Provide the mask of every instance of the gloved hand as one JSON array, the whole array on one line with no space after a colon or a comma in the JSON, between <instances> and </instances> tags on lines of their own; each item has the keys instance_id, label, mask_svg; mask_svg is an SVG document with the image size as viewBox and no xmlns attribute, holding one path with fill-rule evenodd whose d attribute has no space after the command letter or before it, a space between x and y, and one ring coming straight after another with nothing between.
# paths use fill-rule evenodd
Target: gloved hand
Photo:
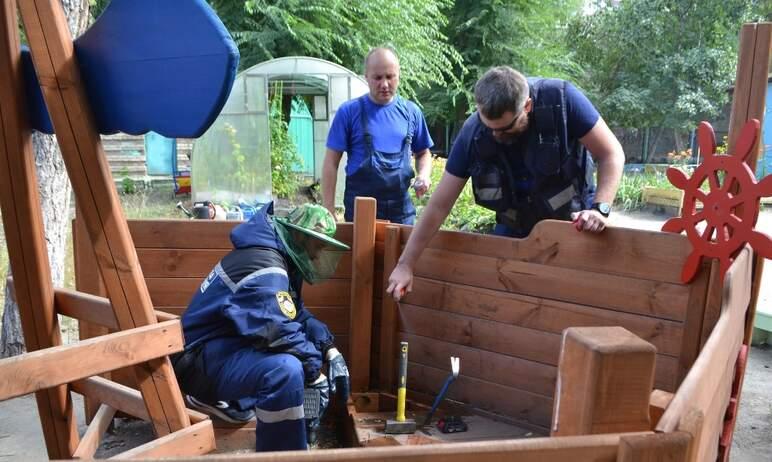
<instances>
[{"instance_id":1,"label":"gloved hand","mask_svg":"<svg viewBox=\"0 0 772 462\"><path fill-rule=\"evenodd\" d=\"M342 355L334 346L327 350L325 357L329 364L328 375L329 373L330 390L336 397L336 402L339 409L345 411L347 401L349 397L350 387L349 371Z\"/></svg>"},{"instance_id":2,"label":"gloved hand","mask_svg":"<svg viewBox=\"0 0 772 462\"><path fill-rule=\"evenodd\" d=\"M323 415L329 404L330 396L330 391L329 380L324 374L320 374L318 378L311 383L306 385L304 397L304 401L318 397L318 411L312 414L306 411L306 421L307 441L309 445L315 444L317 439L319 426ZM313 403L304 403L304 408L317 408Z\"/></svg>"}]
</instances>

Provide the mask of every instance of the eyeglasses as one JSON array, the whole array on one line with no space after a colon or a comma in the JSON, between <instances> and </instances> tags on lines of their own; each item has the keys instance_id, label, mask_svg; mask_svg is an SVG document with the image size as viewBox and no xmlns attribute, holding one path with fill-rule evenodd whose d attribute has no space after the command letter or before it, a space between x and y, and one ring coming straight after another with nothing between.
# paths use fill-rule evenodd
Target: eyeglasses
<instances>
[{"instance_id":1,"label":"eyeglasses","mask_svg":"<svg viewBox=\"0 0 772 462\"><path fill-rule=\"evenodd\" d=\"M494 134L506 132L510 130L514 127L516 123L523 113L522 109L517 115L515 115L511 122L505 126L497 128L494 128L488 127L493 133ZM478 114L478 119L479 117L479 112Z\"/></svg>"}]
</instances>

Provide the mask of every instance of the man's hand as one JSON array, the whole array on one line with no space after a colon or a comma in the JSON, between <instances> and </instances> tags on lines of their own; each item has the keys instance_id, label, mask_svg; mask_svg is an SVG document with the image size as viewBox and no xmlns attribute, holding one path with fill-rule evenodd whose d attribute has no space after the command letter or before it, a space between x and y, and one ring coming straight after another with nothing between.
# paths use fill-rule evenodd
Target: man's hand
<instances>
[{"instance_id":1,"label":"man's hand","mask_svg":"<svg viewBox=\"0 0 772 462\"><path fill-rule=\"evenodd\" d=\"M405 294L412 291L413 279L413 273L412 269L401 263L398 263L389 277L389 284L386 290L394 299L395 301L399 301Z\"/></svg>"},{"instance_id":2,"label":"man's hand","mask_svg":"<svg viewBox=\"0 0 772 462\"><path fill-rule=\"evenodd\" d=\"M425 177L420 175L416 177L416 178L413 184L413 188L415 192L417 198L421 198L431 187L431 177Z\"/></svg>"},{"instance_id":3,"label":"man's hand","mask_svg":"<svg viewBox=\"0 0 772 462\"><path fill-rule=\"evenodd\" d=\"M602 215L599 211L595 210L581 210L583 211L571 213L571 217L574 225L577 231L586 231L598 233L605 229L608 219Z\"/></svg>"},{"instance_id":4,"label":"man's hand","mask_svg":"<svg viewBox=\"0 0 772 462\"><path fill-rule=\"evenodd\" d=\"M350 392L350 385L349 372L343 356L335 347L331 347L327 351L325 356L329 366L328 374L329 376L329 386L331 393L336 395L336 404L345 411Z\"/></svg>"}]
</instances>

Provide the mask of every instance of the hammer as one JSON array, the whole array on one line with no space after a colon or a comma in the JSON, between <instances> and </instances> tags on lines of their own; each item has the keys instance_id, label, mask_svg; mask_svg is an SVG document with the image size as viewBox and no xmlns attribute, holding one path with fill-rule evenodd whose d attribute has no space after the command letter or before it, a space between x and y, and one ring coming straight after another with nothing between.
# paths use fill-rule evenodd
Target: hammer
<instances>
[{"instance_id":1,"label":"hammer","mask_svg":"<svg viewBox=\"0 0 772 462\"><path fill-rule=\"evenodd\" d=\"M408 348L408 342L401 342L400 348L399 377L399 381L397 397L397 410L395 420L388 419L383 433L392 434L408 434L416 432L416 422L412 419L405 419L406 383Z\"/></svg>"}]
</instances>

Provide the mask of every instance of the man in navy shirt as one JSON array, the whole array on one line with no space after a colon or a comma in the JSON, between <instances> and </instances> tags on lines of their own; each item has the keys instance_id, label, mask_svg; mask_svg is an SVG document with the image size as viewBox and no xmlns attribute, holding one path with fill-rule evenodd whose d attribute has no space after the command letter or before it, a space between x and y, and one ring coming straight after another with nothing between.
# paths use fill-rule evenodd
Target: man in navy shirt
<instances>
[{"instance_id":1,"label":"man in navy shirt","mask_svg":"<svg viewBox=\"0 0 772 462\"><path fill-rule=\"evenodd\" d=\"M433 145L423 114L415 104L396 95L399 82L399 61L394 51L388 48L375 48L369 52L365 60L365 74L370 93L342 104L334 117L328 136L322 178L323 205L334 214L335 189L339 164L344 150L348 155L344 201L346 221L353 221L354 199L358 196L374 197L377 201L377 218L389 220L394 223L414 224L415 209L408 194L411 180L416 177L413 186L418 197L422 196L431 186L431 155L429 150ZM410 162L411 156L415 157L416 176Z\"/></svg>"},{"instance_id":2,"label":"man in navy shirt","mask_svg":"<svg viewBox=\"0 0 772 462\"><path fill-rule=\"evenodd\" d=\"M476 203L497 213L494 234L515 237L526 237L538 221L545 219L572 220L579 231L601 232L605 227L623 170L624 154L621 145L588 99L570 83L556 79L528 79L513 69L504 66L490 69L475 85L476 111L466 121L452 147L443 177L425 209L389 279L387 291L397 300L412 287L413 269L419 256L448 214L470 176ZM598 164L597 191L592 180L593 160Z\"/></svg>"}]
</instances>

